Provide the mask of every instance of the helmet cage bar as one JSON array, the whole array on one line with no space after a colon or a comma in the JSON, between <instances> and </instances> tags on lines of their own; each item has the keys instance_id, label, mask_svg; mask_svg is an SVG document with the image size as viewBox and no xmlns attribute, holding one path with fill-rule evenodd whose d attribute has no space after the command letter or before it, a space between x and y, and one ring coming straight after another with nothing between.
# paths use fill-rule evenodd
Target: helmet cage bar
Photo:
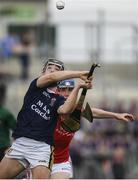
<instances>
[{"instance_id":1,"label":"helmet cage bar","mask_svg":"<svg viewBox=\"0 0 138 180\"><path fill-rule=\"evenodd\" d=\"M61 69L59 70L64 70L64 63L62 61L52 58L50 58L44 63L43 70L41 71L45 72L47 66L50 65L55 65L59 67Z\"/></svg>"},{"instance_id":2,"label":"helmet cage bar","mask_svg":"<svg viewBox=\"0 0 138 180\"><path fill-rule=\"evenodd\" d=\"M48 62L46 65L46 67L49 65L55 65L59 67L61 71L62 69L63 71L63 69L62 65L61 65L57 63L52 62Z\"/></svg>"}]
</instances>

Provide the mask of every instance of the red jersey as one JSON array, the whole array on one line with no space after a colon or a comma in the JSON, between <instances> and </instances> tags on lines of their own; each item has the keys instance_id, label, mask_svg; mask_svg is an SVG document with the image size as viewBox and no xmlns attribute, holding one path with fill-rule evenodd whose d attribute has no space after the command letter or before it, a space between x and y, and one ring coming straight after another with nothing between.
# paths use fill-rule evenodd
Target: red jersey
<instances>
[{"instance_id":1,"label":"red jersey","mask_svg":"<svg viewBox=\"0 0 138 180\"><path fill-rule=\"evenodd\" d=\"M59 120L58 119L57 125L55 129L54 136L54 146L55 144L54 153L54 163L60 163L65 162L69 160L69 145L75 133L70 133L64 130L61 126L61 122L63 119L61 116Z\"/></svg>"}]
</instances>

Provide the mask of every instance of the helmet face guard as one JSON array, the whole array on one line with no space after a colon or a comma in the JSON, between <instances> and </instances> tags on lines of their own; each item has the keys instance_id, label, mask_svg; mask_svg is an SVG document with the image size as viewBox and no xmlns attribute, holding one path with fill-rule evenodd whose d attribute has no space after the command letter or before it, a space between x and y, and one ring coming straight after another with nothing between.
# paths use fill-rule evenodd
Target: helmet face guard
<instances>
[{"instance_id":1,"label":"helmet face guard","mask_svg":"<svg viewBox=\"0 0 138 180\"><path fill-rule=\"evenodd\" d=\"M61 81L58 85L58 88L62 89L63 88L74 88L75 86L75 81L72 79L69 79Z\"/></svg>"},{"instance_id":2,"label":"helmet face guard","mask_svg":"<svg viewBox=\"0 0 138 180\"><path fill-rule=\"evenodd\" d=\"M49 58L44 65L43 70L44 73L45 71L47 66L50 65L54 65L58 66L61 70L64 70L64 63L61 61L53 58Z\"/></svg>"}]
</instances>

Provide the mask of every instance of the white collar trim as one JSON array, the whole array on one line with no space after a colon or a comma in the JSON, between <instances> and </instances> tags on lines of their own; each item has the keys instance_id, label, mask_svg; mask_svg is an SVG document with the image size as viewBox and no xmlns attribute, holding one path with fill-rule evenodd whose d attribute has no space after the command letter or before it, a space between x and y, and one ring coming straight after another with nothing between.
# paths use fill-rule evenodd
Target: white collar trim
<instances>
[{"instance_id":1,"label":"white collar trim","mask_svg":"<svg viewBox=\"0 0 138 180\"><path fill-rule=\"evenodd\" d=\"M50 93L54 93L55 95L55 91L51 90L52 89L47 88L47 91Z\"/></svg>"}]
</instances>

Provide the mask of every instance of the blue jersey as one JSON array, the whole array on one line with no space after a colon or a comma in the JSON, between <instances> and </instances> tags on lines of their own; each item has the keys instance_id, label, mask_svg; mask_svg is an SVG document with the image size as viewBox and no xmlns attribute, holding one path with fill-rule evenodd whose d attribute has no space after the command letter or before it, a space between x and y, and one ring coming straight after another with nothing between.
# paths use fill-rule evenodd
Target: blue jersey
<instances>
[{"instance_id":1,"label":"blue jersey","mask_svg":"<svg viewBox=\"0 0 138 180\"><path fill-rule=\"evenodd\" d=\"M36 85L37 78L33 80L24 98L23 106L22 107L18 115L17 120L17 124L15 129L13 133L13 136L15 139L21 137L25 137L33 139L39 141L45 142L50 145L53 145L53 136L58 117L57 109L65 102L65 98L64 97L59 95L52 92L46 87L42 88L38 88Z\"/></svg>"}]
</instances>

